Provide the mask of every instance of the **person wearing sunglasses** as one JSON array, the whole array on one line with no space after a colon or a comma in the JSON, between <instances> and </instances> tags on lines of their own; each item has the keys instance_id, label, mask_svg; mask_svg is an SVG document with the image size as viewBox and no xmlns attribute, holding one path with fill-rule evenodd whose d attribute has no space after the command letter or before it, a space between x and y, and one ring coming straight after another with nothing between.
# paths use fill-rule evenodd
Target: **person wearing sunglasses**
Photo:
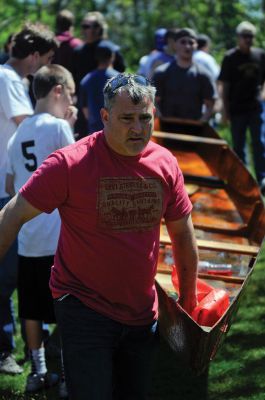
<instances>
[{"instance_id":1,"label":"person wearing sunglasses","mask_svg":"<svg viewBox=\"0 0 265 400\"><path fill-rule=\"evenodd\" d=\"M76 49L75 55L77 64L76 67L81 69L76 71L77 75L76 77L78 84L85 74L93 70L97 67L97 62L95 58L95 53L96 49L99 44L104 45L111 47L114 53L115 53L114 68L120 72L123 72L125 69L125 65L124 60L120 52L120 46L108 39L108 26L103 14L97 11L92 12L88 12L84 17L81 24L81 28L84 44Z\"/></svg>"},{"instance_id":2,"label":"person wearing sunglasses","mask_svg":"<svg viewBox=\"0 0 265 400\"><path fill-rule=\"evenodd\" d=\"M246 146L246 134L248 128L250 130L254 161L255 173L262 192L265 194L265 128L262 127L262 104L260 100L261 94L261 90L265 80L265 50L253 47L253 43L256 35L256 27L248 21L243 21L236 27L237 42L237 46L227 51L223 59L219 79L222 85L223 109L224 121L230 123L231 132L234 150L241 160L248 165L248 156Z\"/></svg>"},{"instance_id":3,"label":"person wearing sunglasses","mask_svg":"<svg viewBox=\"0 0 265 400\"><path fill-rule=\"evenodd\" d=\"M213 108L217 94L215 84L205 69L200 65L193 62L193 54L197 47L197 35L191 28L183 28L175 31L175 56L174 60L160 66L155 70L153 78L157 90L156 103L162 117L175 117L181 119L205 121L209 120L213 112Z\"/></svg>"},{"instance_id":4,"label":"person wearing sunglasses","mask_svg":"<svg viewBox=\"0 0 265 400\"><path fill-rule=\"evenodd\" d=\"M120 52L120 46L108 39L108 26L104 17L100 12L95 11L93 12L88 12L84 17L81 24L81 28L84 44L74 49L73 62L73 74L75 82L78 99L78 104L77 104L79 111L77 123L75 127L75 131L78 132L80 138L87 135L87 122L82 113L82 106L79 100L79 86L81 81L85 76L87 74L94 70L98 67L98 62L96 58L96 50L99 45L106 46L112 49L114 55L113 68L122 73L125 69L125 63L123 57Z\"/></svg>"},{"instance_id":5,"label":"person wearing sunglasses","mask_svg":"<svg viewBox=\"0 0 265 400\"><path fill-rule=\"evenodd\" d=\"M104 90L104 106L101 111L104 129L50 155L0 214L0 257L4 253L22 224L43 212L49 213L58 208L62 222L59 242L51 275L50 285L54 299L56 317L61 333L66 380L70 399L78 400L147 399L152 367L158 338L158 301L155 283L159 246L160 222L164 217L173 245L173 251L180 284L180 305L189 313L196 305L196 282L198 255L190 213L192 206L183 184L183 177L175 157L165 148L150 141L154 126L155 99L155 87L142 75L120 74L107 81Z\"/></svg>"}]
</instances>

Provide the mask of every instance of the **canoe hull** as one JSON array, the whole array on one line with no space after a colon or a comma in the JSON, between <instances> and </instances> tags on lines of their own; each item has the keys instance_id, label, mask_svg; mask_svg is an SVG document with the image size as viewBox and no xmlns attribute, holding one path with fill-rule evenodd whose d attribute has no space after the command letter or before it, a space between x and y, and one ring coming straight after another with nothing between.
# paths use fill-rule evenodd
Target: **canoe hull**
<instances>
[{"instance_id":1,"label":"canoe hull","mask_svg":"<svg viewBox=\"0 0 265 400\"><path fill-rule=\"evenodd\" d=\"M159 302L159 326L160 332L171 348L178 356L186 366L190 368L198 375L204 372L207 368L210 362L215 356L218 349L224 340L230 328L239 306L241 298L244 293L252 273L253 269L251 269L243 284L239 293L220 320L211 328L207 328L202 327L195 322L181 307L173 298L169 297L167 293L160 284L156 280L156 286Z\"/></svg>"},{"instance_id":2,"label":"canoe hull","mask_svg":"<svg viewBox=\"0 0 265 400\"><path fill-rule=\"evenodd\" d=\"M226 289L230 297L230 306L213 327L204 327L197 324L180 306L171 294L174 289L170 281L170 271L166 269L163 259L158 267L156 285L159 301L159 322L161 335L165 338L169 345L195 373L200 374L205 371L218 350L230 328L253 271L255 263L263 241L265 232L265 211L263 201L257 183L236 155L211 127L201 123L167 118L160 121L159 130L154 133L153 140L171 151L176 157L183 172L185 183L199 188L191 197L193 207L192 216L197 240L199 247L201 260L222 264L224 259L227 264L232 264L233 272L233 277L212 277L205 275L207 283L213 282L216 288ZM169 238L164 235L164 229L162 225L160 240L161 246L170 246ZM164 277L168 272L167 283Z\"/></svg>"}]
</instances>

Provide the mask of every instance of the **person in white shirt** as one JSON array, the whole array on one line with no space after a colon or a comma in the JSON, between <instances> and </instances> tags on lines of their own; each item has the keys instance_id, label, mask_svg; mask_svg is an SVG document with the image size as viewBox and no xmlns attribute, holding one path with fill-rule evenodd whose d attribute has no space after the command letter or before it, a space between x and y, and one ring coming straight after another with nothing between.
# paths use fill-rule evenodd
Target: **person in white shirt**
<instances>
[{"instance_id":1,"label":"person in white shirt","mask_svg":"<svg viewBox=\"0 0 265 400\"><path fill-rule=\"evenodd\" d=\"M60 65L43 66L36 74L33 81L33 90L37 101L34 115L27 118L22 122L15 133L8 142L8 162L6 182L6 190L11 196L15 195L32 174L49 155L56 150L74 142L74 137L72 131L73 126L76 120L77 110L73 107L72 97L75 92L75 86L71 73ZM32 369L27 379L26 391L34 392L44 387L51 386L57 382L59 377L55 374L48 373L45 360L45 352L42 334L42 322L55 323L55 318L53 308L53 302L49 287L50 270L53 264L53 258L56 251L60 229L60 219L59 214L56 210L50 214L42 214L24 225L18 236L18 299L19 317L25 319L27 345L31 353Z\"/></svg>"},{"instance_id":2,"label":"person in white shirt","mask_svg":"<svg viewBox=\"0 0 265 400\"><path fill-rule=\"evenodd\" d=\"M16 34L12 40L12 49L11 56L5 64L0 66L0 209L11 199L5 189L5 180L7 160L7 143L10 138L24 118L33 113L33 109L23 79L30 74L34 74L40 67L51 62L57 44L51 31L41 24L27 24L20 32ZM14 318L12 310L12 303L11 296L16 286L17 272L16 243L15 243L4 259L0 262L0 372L14 374L22 372L22 368L18 365L12 355L14 347L13 332L14 334Z\"/></svg>"},{"instance_id":3,"label":"person in white shirt","mask_svg":"<svg viewBox=\"0 0 265 400\"><path fill-rule=\"evenodd\" d=\"M203 66L208 73L214 82L215 81L216 81L219 75L220 71L220 67L215 59L210 53L211 40L210 39L207 35L203 34L199 34L197 38L197 41L198 45L197 50L194 51L193 56L193 61Z\"/></svg>"}]
</instances>

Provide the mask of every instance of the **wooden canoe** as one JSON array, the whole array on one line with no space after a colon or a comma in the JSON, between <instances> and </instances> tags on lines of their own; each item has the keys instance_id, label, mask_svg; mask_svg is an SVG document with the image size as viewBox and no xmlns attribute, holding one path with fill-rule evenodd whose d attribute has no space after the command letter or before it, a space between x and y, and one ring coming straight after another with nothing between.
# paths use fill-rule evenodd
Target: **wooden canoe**
<instances>
[{"instance_id":1,"label":"wooden canoe","mask_svg":"<svg viewBox=\"0 0 265 400\"><path fill-rule=\"evenodd\" d=\"M219 320L212 326L202 326L195 322L177 303L174 287L172 283L170 261L166 260L165 252L170 250L170 241L163 222L161 226L160 245L160 254L156 282L159 299L159 315L160 331L171 347L175 351L182 357L195 372L199 373L203 372L215 355L230 327L241 297L248 283L261 247L265 232L265 213L263 201L259 189L255 180L228 145L209 125L195 122L172 119L160 120L160 131L154 131L153 140L169 149L176 157L184 175L185 184L188 190L193 207L192 215L200 256L200 260L214 266L226 266L230 268L229 276L225 271L216 271L213 275L207 269L200 272L198 276L215 288L225 289L229 296L229 307Z\"/></svg>"}]
</instances>

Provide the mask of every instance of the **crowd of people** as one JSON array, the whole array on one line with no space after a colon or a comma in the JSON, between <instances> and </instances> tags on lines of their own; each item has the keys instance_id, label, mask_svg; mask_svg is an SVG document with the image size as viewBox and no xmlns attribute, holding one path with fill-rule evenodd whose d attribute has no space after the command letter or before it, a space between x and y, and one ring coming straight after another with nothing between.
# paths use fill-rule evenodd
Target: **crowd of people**
<instances>
[{"instance_id":1,"label":"crowd of people","mask_svg":"<svg viewBox=\"0 0 265 400\"><path fill-rule=\"evenodd\" d=\"M189 28L159 28L154 34L155 48L140 58L137 74L127 74L122 48L108 39L108 25L100 12L87 12L81 22L82 40L74 36L74 14L68 10L61 10L56 17L55 33L42 24L28 24L8 38L0 69L0 356L0 373L20 374L23 370L14 357L15 319L12 298L13 290L18 289L18 310L25 347L31 363L31 371L25 383L25 390L32 393L59 383L59 397L77 400L88 399L146 399L158 334L157 324L158 306L154 281L158 254L160 220L164 218L171 238L180 287L180 304L189 313L196 305L196 283L198 254L191 217L191 206L176 159L165 149L150 141L156 117L167 117L211 123L216 111L223 113L223 119L230 122L234 150L246 164L246 130L250 128L256 177L261 190L265 194L265 124L263 117L262 89L265 79L265 51L252 47L257 28L245 20L236 27L237 46L226 53L220 67L210 53L210 38ZM56 322L59 327L62 346L62 377L47 370L44 339L45 324Z\"/></svg>"}]
</instances>

